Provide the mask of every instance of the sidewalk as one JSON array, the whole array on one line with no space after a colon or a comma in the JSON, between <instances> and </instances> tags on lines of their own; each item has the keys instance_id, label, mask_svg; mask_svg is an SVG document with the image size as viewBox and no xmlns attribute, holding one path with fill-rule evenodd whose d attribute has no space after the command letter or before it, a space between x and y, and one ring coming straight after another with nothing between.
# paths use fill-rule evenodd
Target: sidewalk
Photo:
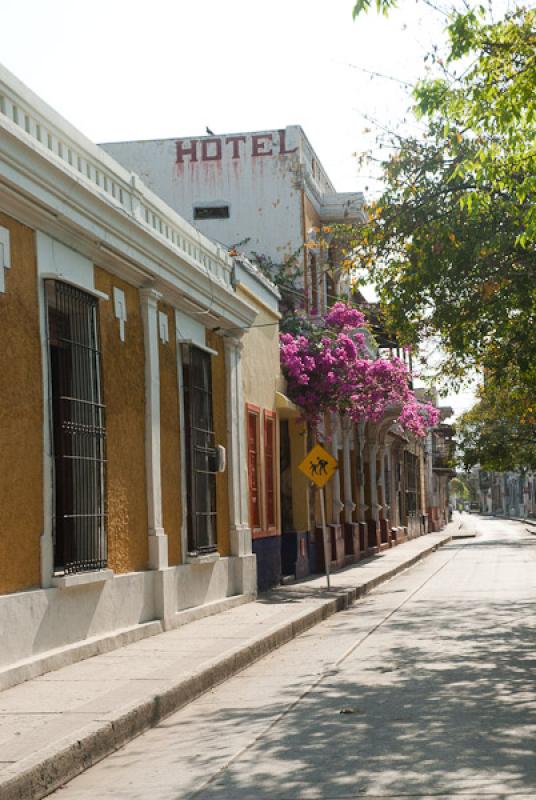
<instances>
[{"instance_id":1,"label":"sidewalk","mask_svg":"<svg viewBox=\"0 0 536 800\"><path fill-rule=\"evenodd\" d=\"M346 608L373 588L428 555L455 535L459 524L456 520L440 533L427 534L332 575L330 593L326 588L326 578L320 577L279 588L251 602L91 658L75 663L0 692L0 797L4 800L38 800L215 685L224 681L253 662L339 610Z\"/></svg>"}]
</instances>

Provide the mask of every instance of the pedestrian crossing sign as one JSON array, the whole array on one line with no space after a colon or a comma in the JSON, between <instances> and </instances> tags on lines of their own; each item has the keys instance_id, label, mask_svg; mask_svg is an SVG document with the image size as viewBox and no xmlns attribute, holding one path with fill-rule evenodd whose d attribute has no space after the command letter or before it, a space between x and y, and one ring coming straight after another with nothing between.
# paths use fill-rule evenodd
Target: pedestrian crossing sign
<instances>
[{"instance_id":1,"label":"pedestrian crossing sign","mask_svg":"<svg viewBox=\"0 0 536 800\"><path fill-rule=\"evenodd\" d=\"M299 469L312 481L320 488L324 486L330 479L333 475L338 467L338 461L325 449L317 443L310 451L304 459L299 465Z\"/></svg>"}]
</instances>

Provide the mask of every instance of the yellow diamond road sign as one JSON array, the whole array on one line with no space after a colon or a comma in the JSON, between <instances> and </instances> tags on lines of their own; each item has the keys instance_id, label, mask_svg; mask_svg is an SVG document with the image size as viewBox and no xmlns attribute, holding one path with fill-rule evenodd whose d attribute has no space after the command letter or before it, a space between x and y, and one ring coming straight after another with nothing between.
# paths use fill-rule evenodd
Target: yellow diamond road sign
<instances>
[{"instance_id":1,"label":"yellow diamond road sign","mask_svg":"<svg viewBox=\"0 0 536 800\"><path fill-rule=\"evenodd\" d=\"M325 484L333 475L338 466L337 460L319 444L313 447L299 466L299 469L312 481L321 489Z\"/></svg>"}]
</instances>

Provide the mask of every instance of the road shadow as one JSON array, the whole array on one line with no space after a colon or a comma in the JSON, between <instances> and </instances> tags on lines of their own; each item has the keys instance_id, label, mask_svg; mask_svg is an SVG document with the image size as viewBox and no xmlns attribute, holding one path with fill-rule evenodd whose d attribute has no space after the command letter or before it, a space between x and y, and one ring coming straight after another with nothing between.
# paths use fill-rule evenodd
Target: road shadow
<instances>
[{"instance_id":1,"label":"road shadow","mask_svg":"<svg viewBox=\"0 0 536 800\"><path fill-rule=\"evenodd\" d=\"M429 599L417 600L389 619L369 640L323 677L305 696L278 719L269 721L262 735L195 797L213 800L305 800L309 798L336 799L364 797L451 797L536 798L536 600L530 590L526 598L465 596L432 604ZM255 727L263 714L269 718L268 707L234 708L230 702L210 712L206 724L216 731L220 725ZM534 539L507 540L494 539L463 545L472 548L511 547L525 551L528 561L534 560ZM292 689L281 691L280 703L296 700L295 681ZM348 626L360 606L345 614ZM260 678L258 691L261 698L264 687Z\"/></svg>"}]
</instances>

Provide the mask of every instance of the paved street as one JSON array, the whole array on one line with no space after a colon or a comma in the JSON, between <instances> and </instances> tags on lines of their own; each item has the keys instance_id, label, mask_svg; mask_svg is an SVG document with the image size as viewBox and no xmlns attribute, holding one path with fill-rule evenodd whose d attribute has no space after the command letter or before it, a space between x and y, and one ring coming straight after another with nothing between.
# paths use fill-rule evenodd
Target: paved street
<instances>
[{"instance_id":1,"label":"paved street","mask_svg":"<svg viewBox=\"0 0 536 800\"><path fill-rule=\"evenodd\" d=\"M354 607L327 620L170 717L52 795L63 800L113 799L118 800L180 800L194 797L209 800L288 800L390 797L536 798L536 536L529 534L522 523L474 518L478 537L453 542L376 591Z\"/></svg>"}]
</instances>

